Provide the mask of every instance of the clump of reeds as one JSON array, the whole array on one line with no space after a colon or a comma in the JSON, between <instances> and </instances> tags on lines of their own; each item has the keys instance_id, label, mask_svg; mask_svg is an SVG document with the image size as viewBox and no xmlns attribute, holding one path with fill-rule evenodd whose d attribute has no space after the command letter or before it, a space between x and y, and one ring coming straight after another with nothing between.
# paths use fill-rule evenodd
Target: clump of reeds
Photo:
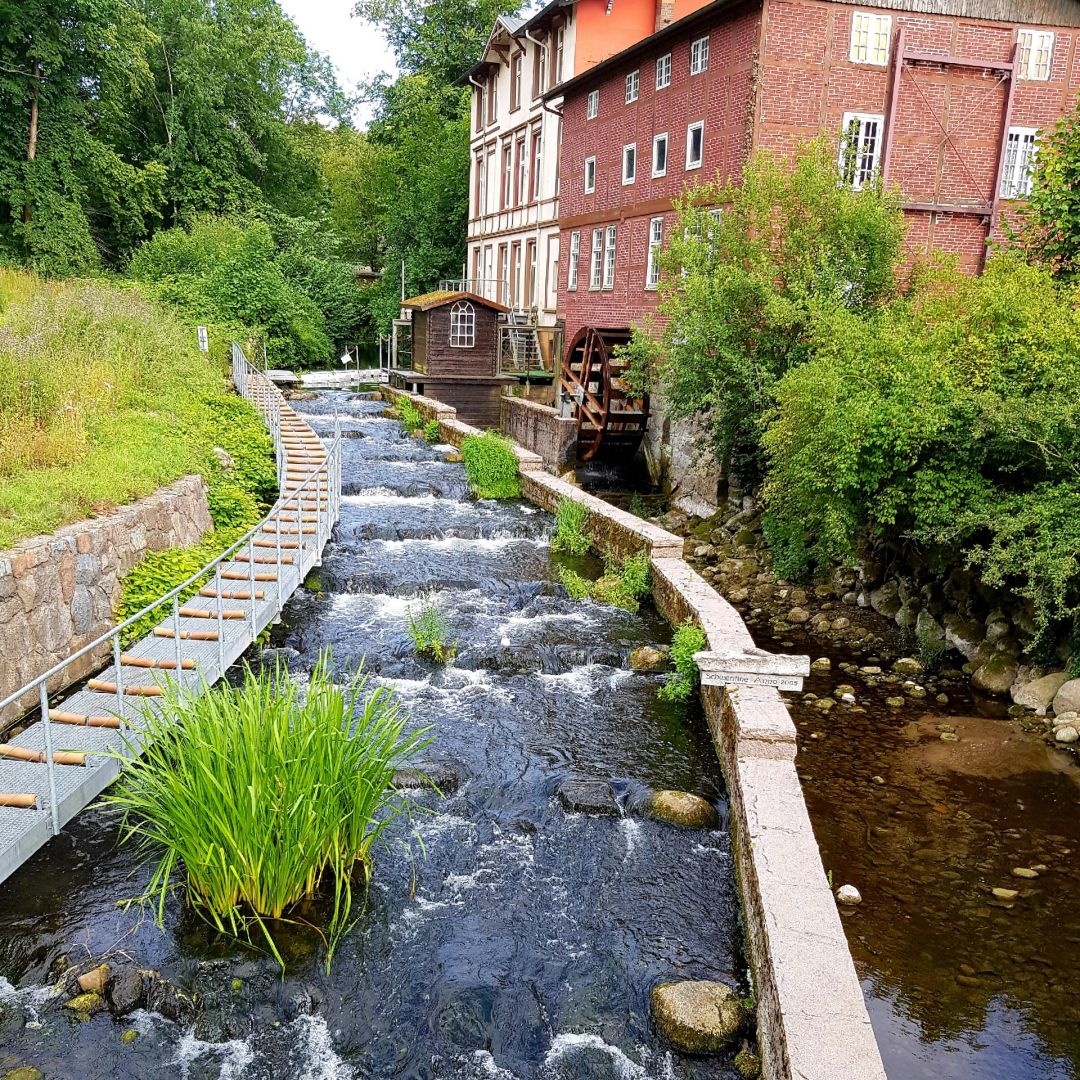
<instances>
[{"instance_id":1,"label":"clump of reeds","mask_svg":"<svg viewBox=\"0 0 1080 1080\"><path fill-rule=\"evenodd\" d=\"M327 968L347 923L353 900L352 877L359 870L366 885L371 873L373 845L390 822L410 809L407 801L392 787L392 775L427 743L427 730L406 731L407 718L387 688L369 688L367 676L357 676L343 688L332 681L329 652L322 654L306 688L296 683L282 665L256 675L248 668L239 686L221 685L198 696L172 686L166 690L160 716L147 715L144 755L128 763L107 802L125 812L124 839L139 842L154 869L142 900L152 903L160 926L174 874L182 874L188 903L217 929L251 941L257 928L280 964L285 965L273 939L270 920L288 919L292 906L319 893L325 883L333 901L329 924L322 931L327 944Z\"/></svg>"},{"instance_id":2,"label":"clump of reeds","mask_svg":"<svg viewBox=\"0 0 1080 1080\"><path fill-rule=\"evenodd\" d=\"M455 657L457 650L457 641L451 639L451 630L445 617L432 594L422 598L418 611L409 608L408 617L408 631L416 653L442 664L450 663Z\"/></svg>"}]
</instances>

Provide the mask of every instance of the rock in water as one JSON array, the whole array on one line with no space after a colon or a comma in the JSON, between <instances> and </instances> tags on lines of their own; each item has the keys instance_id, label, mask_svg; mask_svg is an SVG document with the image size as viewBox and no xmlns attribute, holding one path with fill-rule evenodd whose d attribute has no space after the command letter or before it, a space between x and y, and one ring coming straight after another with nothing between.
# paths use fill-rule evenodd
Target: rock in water
<instances>
[{"instance_id":1,"label":"rock in water","mask_svg":"<svg viewBox=\"0 0 1080 1080\"><path fill-rule=\"evenodd\" d=\"M919 661L910 657L904 657L897 660L893 665L893 671L902 675L918 675L922 673L923 667Z\"/></svg>"},{"instance_id":2,"label":"rock in water","mask_svg":"<svg viewBox=\"0 0 1080 1080\"><path fill-rule=\"evenodd\" d=\"M109 987L108 996L110 1009L115 1017L123 1017L134 1011L142 1005L144 993L144 979L142 973L132 965L122 967L114 973Z\"/></svg>"},{"instance_id":3,"label":"rock in water","mask_svg":"<svg viewBox=\"0 0 1080 1080\"><path fill-rule=\"evenodd\" d=\"M100 994L92 992L78 994L65 1003L64 1007L73 1011L90 1015L101 1010L105 1005L104 1000Z\"/></svg>"},{"instance_id":4,"label":"rock in water","mask_svg":"<svg viewBox=\"0 0 1080 1080\"><path fill-rule=\"evenodd\" d=\"M729 1048L738 1037L748 1016L748 1011L733 989L721 983L710 981L687 981L659 985L652 990L652 1008L655 1025L661 1034L677 1047L691 1053L719 1053Z\"/></svg>"},{"instance_id":5,"label":"rock in water","mask_svg":"<svg viewBox=\"0 0 1080 1080\"><path fill-rule=\"evenodd\" d=\"M415 767L408 767L395 770L392 779L393 786L398 789L415 789L432 787L445 796L458 788L459 780L457 770L452 766L447 764L426 764Z\"/></svg>"},{"instance_id":6,"label":"rock in water","mask_svg":"<svg viewBox=\"0 0 1080 1080\"><path fill-rule=\"evenodd\" d=\"M714 806L704 798L685 792L670 790L663 790L653 793L648 802L648 814L653 817L684 827L713 829L719 826L719 816Z\"/></svg>"},{"instance_id":7,"label":"rock in water","mask_svg":"<svg viewBox=\"0 0 1080 1080\"><path fill-rule=\"evenodd\" d=\"M854 885L846 884L839 887L836 891L836 899L838 903L848 906L855 906L862 903L862 898L858 889Z\"/></svg>"},{"instance_id":8,"label":"rock in water","mask_svg":"<svg viewBox=\"0 0 1080 1080\"><path fill-rule=\"evenodd\" d=\"M1063 685L1069 681L1067 673L1063 672L1048 674L1018 687L1013 688L1012 696L1015 703L1036 710L1039 715L1043 715L1052 703L1056 695Z\"/></svg>"},{"instance_id":9,"label":"rock in water","mask_svg":"<svg viewBox=\"0 0 1080 1080\"><path fill-rule=\"evenodd\" d=\"M44 1080L44 1073L39 1069L33 1066L19 1066L4 1073L4 1080Z\"/></svg>"},{"instance_id":10,"label":"rock in water","mask_svg":"<svg viewBox=\"0 0 1080 1080\"><path fill-rule=\"evenodd\" d=\"M1053 701L1054 712L1059 715L1068 712L1075 712L1080 711L1080 679L1073 679L1064 683L1055 694Z\"/></svg>"},{"instance_id":11,"label":"rock in water","mask_svg":"<svg viewBox=\"0 0 1080 1080\"><path fill-rule=\"evenodd\" d=\"M975 671L972 677L972 683L977 689L996 694L1004 694L1009 691L1016 678L1017 670L1017 663L1007 653L997 653Z\"/></svg>"},{"instance_id":12,"label":"rock in water","mask_svg":"<svg viewBox=\"0 0 1080 1080\"><path fill-rule=\"evenodd\" d=\"M744 1046L736 1055L734 1060L735 1068L743 1080L757 1080L761 1076L762 1068L760 1058L748 1048Z\"/></svg>"},{"instance_id":13,"label":"rock in water","mask_svg":"<svg viewBox=\"0 0 1080 1080\"><path fill-rule=\"evenodd\" d=\"M100 994L104 992L109 979L110 969L108 964L101 964L78 977L78 985L82 991Z\"/></svg>"},{"instance_id":14,"label":"rock in water","mask_svg":"<svg viewBox=\"0 0 1080 1080\"><path fill-rule=\"evenodd\" d=\"M572 779L563 782L558 788L558 796L565 809L572 812L607 815L618 815L619 808L610 785L607 781L596 780Z\"/></svg>"},{"instance_id":15,"label":"rock in water","mask_svg":"<svg viewBox=\"0 0 1080 1080\"><path fill-rule=\"evenodd\" d=\"M1075 726L1067 725L1056 729L1055 728L1054 737L1057 742L1068 744L1074 743L1080 740L1080 732Z\"/></svg>"},{"instance_id":16,"label":"rock in water","mask_svg":"<svg viewBox=\"0 0 1080 1080\"><path fill-rule=\"evenodd\" d=\"M635 648L629 655L629 665L632 670L650 672L659 672L664 671L667 665L667 656L662 650L652 646L645 645Z\"/></svg>"}]
</instances>

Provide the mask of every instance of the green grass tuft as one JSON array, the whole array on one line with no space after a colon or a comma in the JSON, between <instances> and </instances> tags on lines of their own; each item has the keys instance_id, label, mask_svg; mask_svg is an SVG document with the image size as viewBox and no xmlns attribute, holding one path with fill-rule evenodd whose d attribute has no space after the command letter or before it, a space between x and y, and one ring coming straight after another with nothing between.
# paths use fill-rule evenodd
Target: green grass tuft
<instances>
[{"instance_id":1,"label":"green grass tuft","mask_svg":"<svg viewBox=\"0 0 1080 1080\"><path fill-rule=\"evenodd\" d=\"M564 497L559 500L555 513L556 530L551 546L553 551L578 556L586 554L591 547L591 540L586 531L590 518L590 511L584 505Z\"/></svg>"},{"instance_id":2,"label":"green grass tuft","mask_svg":"<svg viewBox=\"0 0 1080 1080\"><path fill-rule=\"evenodd\" d=\"M332 911L324 930L328 969L352 907L352 875L359 868L366 883L371 873L373 846L389 823L410 808L392 786L392 775L427 743L427 730L407 732L406 717L386 688L368 688L367 676L357 676L344 688L333 683L328 652L322 654L306 688L300 688L283 665L257 675L246 669L241 686L220 685L198 697L172 686L163 694L161 716L147 712L145 755L127 762L116 787L104 800L124 815L123 840L136 841L154 869L141 901L152 905L161 926L174 875L182 874L188 903L216 929L251 942L256 927L283 968L284 962L273 938L272 920L288 919L294 904L319 895L325 881L332 890Z\"/></svg>"},{"instance_id":3,"label":"green grass tuft","mask_svg":"<svg viewBox=\"0 0 1080 1080\"><path fill-rule=\"evenodd\" d=\"M418 612L408 611L408 632L417 653L441 664L449 664L456 655L457 641L451 641L449 627L445 617L439 608L433 596L423 598Z\"/></svg>"},{"instance_id":4,"label":"green grass tuft","mask_svg":"<svg viewBox=\"0 0 1080 1080\"><path fill-rule=\"evenodd\" d=\"M403 397L397 402L396 407L399 421L406 432L411 432L422 429L424 425L423 417L410 399Z\"/></svg>"},{"instance_id":5,"label":"green grass tuft","mask_svg":"<svg viewBox=\"0 0 1080 1080\"><path fill-rule=\"evenodd\" d=\"M521 491L517 457L509 440L493 431L488 431L482 435L466 437L462 442L461 451L471 490L479 499L508 499L520 497Z\"/></svg>"},{"instance_id":6,"label":"green grass tuft","mask_svg":"<svg viewBox=\"0 0 1080 1080\"><path fill-rule=\"evenodd\" d=\"M423 425L423 432L425 440L429 443L433 444L438 442L440 438L440 425L438 419L432 419Z\"/></svg>"},{"instance_id":7,"label":"green grass tuft","mask_svg":"<svg viewBox=\"0 0 1080 1080\"><path fill-rule=\"evenodd\" d=\"M675 703L685 703L692 697L700 682L700 672L693 658L696 653L705 650L709 645L703 629L688 620L676 628L673 635L670 653L674 671L669 673L659 691L659 697L663 700Z\"/></svg>"}]
</instances>

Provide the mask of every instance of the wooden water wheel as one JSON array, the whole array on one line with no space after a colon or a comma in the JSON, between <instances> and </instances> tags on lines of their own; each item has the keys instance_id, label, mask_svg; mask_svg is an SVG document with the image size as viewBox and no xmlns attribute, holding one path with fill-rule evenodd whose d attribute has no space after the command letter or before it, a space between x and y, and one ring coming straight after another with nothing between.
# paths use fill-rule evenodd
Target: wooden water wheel
<instances>
[{"instance_id":1,"label":"wooden water wheel","mask_svg":"<svg viewBox=\"0 0 1080 1080\"><path fill-rule=\"evenodd\" d=\"M603 329L584 327L573 339L564 358L560 376L560 390L572 402L578 425L578 459L583 462L598 458L631 460L636 452L644 436L649 414L649 396L633 397L623 378L626 362L614 355L614 347L628 343L632 335L628 329Z\"/></svg>"}]
</instances>

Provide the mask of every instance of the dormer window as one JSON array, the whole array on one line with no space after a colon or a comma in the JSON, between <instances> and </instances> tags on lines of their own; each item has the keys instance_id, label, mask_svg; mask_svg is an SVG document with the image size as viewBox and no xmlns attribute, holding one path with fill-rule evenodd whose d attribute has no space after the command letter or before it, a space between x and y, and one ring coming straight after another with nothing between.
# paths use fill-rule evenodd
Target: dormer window
<instances>
[{"instance_id":1,"label":"dormer window","mask_svg":"<svg viewBox=\"0 0 1080 1080\"><path fill-rule=\"evenodd\" d=\"M449 346L457 348L473 348L475 344L475 310L471 302L465 301L458 301L450 309L450 319Z\"/></svg>"}]
</instances>

